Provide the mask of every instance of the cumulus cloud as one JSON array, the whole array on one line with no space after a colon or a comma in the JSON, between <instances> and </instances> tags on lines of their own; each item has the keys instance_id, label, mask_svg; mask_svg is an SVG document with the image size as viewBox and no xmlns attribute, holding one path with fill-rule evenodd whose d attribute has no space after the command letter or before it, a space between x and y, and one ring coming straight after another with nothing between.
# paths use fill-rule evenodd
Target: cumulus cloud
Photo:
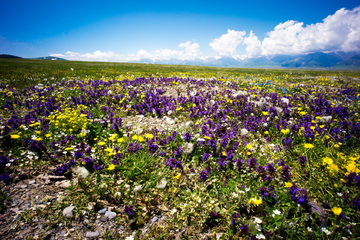
<instances>
[{"instance_id":1,"label":"cumulus cloud","mask_svg":"<svg viewBox=\"0 0 360 240\"><path fill-rule=\"evenodd\" d=\"M94 61L106 61L121 62L134 61L142 59L150 59L154 61L159 60L167 60L173 58L177 58L183 60L191 60L196 58L199 54L199 47L200 47L198 43L191 43L191 41L186 41L188 42L178 44L180 48L184 48L184 50L179 50L161 49L153 51L153 53L150 53L144 50L140 50L135 54L130 54L124 55L109 51L107 52L96 51L93 53L83 53L68 51L64 54L54 53L49 55L56 57L62 57L71 60Z\"/></svg>"},{"instance_id":2,"label":"cumulus cloud","mask_svg":"<svg viewBox=\"0 0 360 240\"><path fill-rule=\"evenodd\" d=\"M233 55L236 51L237 46L243 41L243 36L247 33L244 31L237 31L228 29L228 32L220 37L215 39L210 43L209 44L213 51L214 51L219 55L224 56L228 56Z\"/></svg>"},{"instance_id":3,"label":"cumulus cloud","mask_svg":"<svg viewBox=\"0 0 360 240\"><path fill-rule=\"evenodd\" d=\"M251 58L260 56L262 53L262 47L261 42L254 34L252 30L249 35L249 37L245 37L244 40L244 44L248 45L247 46L246 48L247 56L247 57Z\"/></svg>"},{"instance_id":4,"label":"cumulus cloud","mask_svg":"<svg viewBox=\"0 0 360 240\"><path fill-rule=\"evenodd\" d=\"M333 14L325 18L322 22L304 26L304 23L291 20L278 24L273 31L270 31L261 43L261 55L286 54L299 54L320 51L360 51L360 7L357 7L352 10L340 9ZM258 44L254 47L255 42L257 42L250 33L250 38L253 38L253 41L245 42L247 45L247 54L250 56L258 55L260 50Z\"/></svg>"}]
</instances>

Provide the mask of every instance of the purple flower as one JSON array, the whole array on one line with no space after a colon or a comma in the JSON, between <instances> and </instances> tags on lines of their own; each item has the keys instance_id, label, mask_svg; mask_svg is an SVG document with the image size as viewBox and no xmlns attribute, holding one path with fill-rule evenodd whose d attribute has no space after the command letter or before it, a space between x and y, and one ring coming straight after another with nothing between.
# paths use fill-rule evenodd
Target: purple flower
<instances>
[{"instance_id":1,"label":"purple flower","mask_svg":"<svg viewBox=\"0 0 360 240\"><path fill-rule=\"evenodd\" d=\"M191 138L192 140L192 135L188 132L186 132L183 136L183 137L186 142L190 142Z\"/></svg>"},{"instance_id":2,"label":"purple flower","mask_svg":"<svg viewBox=\"0 0 360 240\"><path fill-rule=\"evenodd\" d=\"M241 233L242 235L246 235L250 232L249 229L249 225L242 224L241 228L240 226Z\"/></svg>"},{"instance_id":3,"label":"purple flower","mask_svg":"<svg viewBox=\"0 0 360 240\"><path fill-rule=\"evenodd\" d=\"M204 153L202 156L203 161L206 162L209 158L211 155L212 154Z\"/></svg>"},{"instance_id":4,"label":"purple flower","mask_svg":"<svg viewBox=\"0 0 360 240\"><path fill-rule=\"evenodd\" d=\"M299 162L301 166L305 166L307 160L305 156L299 156Z\"/></svg>"},{"instance_id":5,"label":"purple flower","mask_svg":"<svg viewBox=\"0 0 360 240\"><path fill-rule=\"evenodd\" d=\"M130 206L126 205L122 213L124 215L126 212L130 218L134 213L133 207L131 204Z\"/></svg>"},{"instance_id":6,"label":"purple flower","mask_svg":"<svg viewBox=\"0 0 360 240\"><path fill-rule=\"evenodd\" d=\"M351 205L354 209L359 210L360 210L360 195L359 195L355 197L351 200Z\"/></svg>"},{"instance_id":7,"label":"purple flower","mask_svg":"<svg viewBox=\"0 0 360 240\"><path fill-rule=\"evenodd\" d=\"M165 166L166 165L172 168L178 168L183 169L182 163L174 158L170 158L165 162Z\"/></svg>"},{"instance_id":8,"label":"purple flower","mask_svg":"<svg viewBox=\"0 0 360 240\"><path fill-rule=\"evenodd\" d=\"M205 182L208 178L209 172L205 169L203 170L199 173L199 179L204 181Z\"/></svg>"},{"instance_id":9,"label":"purple flower","mask_svg":"<svg viewBox=\"0 0 360 240\"><path fill-rule=\"evenodd\" d=\"M238 219L239 215L237 214L232 214L231 219L232 217L231 225L235 225L234 224L236 220L237 217Z\"/></svg>"}]
</instances>

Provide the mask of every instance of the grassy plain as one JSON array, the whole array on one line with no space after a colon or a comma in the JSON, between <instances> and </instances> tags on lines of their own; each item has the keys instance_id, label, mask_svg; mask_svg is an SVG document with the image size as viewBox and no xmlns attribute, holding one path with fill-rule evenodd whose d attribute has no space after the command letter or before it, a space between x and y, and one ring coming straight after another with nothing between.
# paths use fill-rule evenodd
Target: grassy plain
<instances>
[{"instance_id":1,"label":"grassy plain","mask_svg":"<svg viewBox=\"0 0 360 240\"><path fill-rule=\"evenodd\" d=\"M75 238L84 238L88 232L97 232L106 239L215 239L219 237L223 239L356 239L360 234L360 97L359 72L279 69L252 69L118 63L0 59L0 98L1 119L0 150L1 210L10 212L9 207L18 204L6 221L2 222L0 234L4 239L11 239L25 228L32 230L21 234L25 238L60 238L59 233L77 228ZM31 193L22 195L23 187L31 188ZM108 218L98 212L108 208ZM64 209L73 206L70 215L65 214ZM54 183L60 180L65 189ZM11 201L5 196L11 193Z\"/></svg>"}]
</instances>

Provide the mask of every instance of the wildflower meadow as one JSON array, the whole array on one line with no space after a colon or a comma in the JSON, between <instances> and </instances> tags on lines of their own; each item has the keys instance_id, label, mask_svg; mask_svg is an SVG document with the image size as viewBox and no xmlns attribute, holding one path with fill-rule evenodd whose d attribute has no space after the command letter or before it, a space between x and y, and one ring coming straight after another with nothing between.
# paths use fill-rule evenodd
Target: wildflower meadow
<instances>
[{"instance_id":1,"label":"wildflower meadow","mask_svg":"<svg viewBox=\"0 0 360 240\"><path fill-rule=\"evenodd\" d=\"M44 226L45 231L60 226L70 229L74 222L88 223L73 238L84 238L87 231L97 232L105 239L325 239L356 239L360 234L360 84L357 72L345 73L318 71L314 72L283 70L241 70L205 68L200 70L188 67L186 71L177 71L176 66L167 71L165 66L136 65L142 69L95 74L96 69L76 64L59 65L59 69L42 70L40 62L35 61L39 69L13 69L24 75L11 78L11 74L0 76L0 106L1 110L0 163L1 197L16 183L27 183L41 174L70 183L57 198L48 199L41 209L35 200L10 223L15 224L21 221L30 224L37 218L49 219ZM107 208L105 220L113 223L110 228L99 230L93 224L103 208ZM11 199L0 198L3 212L10 207Z\"/></svg>"}]
</instances>

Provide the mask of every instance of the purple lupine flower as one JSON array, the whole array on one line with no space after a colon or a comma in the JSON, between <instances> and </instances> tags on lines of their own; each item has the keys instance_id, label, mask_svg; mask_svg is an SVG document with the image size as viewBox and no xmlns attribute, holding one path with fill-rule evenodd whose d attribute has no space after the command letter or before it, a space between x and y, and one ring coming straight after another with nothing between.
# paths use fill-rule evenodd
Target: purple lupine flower
<instances>
[{"instance_id":1,"label":"purple lupine flower","mask_svg":"<svg viewBox=\"0 0 360 240\"><path fill-rule=\"evenodd\" d=\"M275 172L275 168L273 164L274 163L269 163L266 167L267 170L270 175L273 175Z\"/></svg>"},{"instance_id":2,"label":"purple lupine flower","mask_svg":"<svg viewBox=\"0 0 360 240\"><path fill-rule=\"evenodd\" d=\"M209 175L209 172L205 169L203 170L199 173L199 179L204 181L204 182L208 179Z\"/></svg>"},{"instance_id":3,"label":"purple lupine flower","mask_svg":"<svg viewBox=\"0 0 360 240\"><path fill-rule=\"evenodd\" d=\"M239 215L235 213L231 215L232 221L231 220L231 225L235 225L234 224L236 220L237 217L238 219Z\"/></svg>"},{"instance_id":4,"label":"purple lupine flower","mask_svg":"<svg viewBox=\"0 0 360 240\"><path fill-rule=\"evenodd\" d=\"M190 142L191 138L192 140L192 135L188 132L187 131L184 135L183 133L183 137L186 142Z\"/></svg>"},{"instance_id":5,"label":"purple lupine flower","mask_svg":"<svg viewBox=\"0 0 360 240\"><path fill-rule=\"evenodd\" d=\"M211 155L212 154L204 153L202 156L203 162L206 162L209 158Z\"/></svg>"},{"instance_id":6,"label":"purple lupine flower","mask_svg":"<svg viewBox=\"0 0 360 240\"><path fill-rule=\"evenodd\" d=\"M255 169L257 165L257 161L256 158L252 158L248 160L248 165L246 166L248 166L250 170Z\"/></svg>"},{"instance_id":7,"label":"purple lupine flower","mask_svg":"<svg viewBox=\"0 0 360 240\"><path fill-rule=\"evenodd\" d=\"M182 149L183 148L179 147L175 149L174 153L176 158L180 158L182 153Z\"/></svg>"},{"instance_id":8,"label":"purple lupine flower","mask_svg":"<svg viewBox=\"0 0 360 240\"><path fill-rule=\"evenodd\" d=\"M307 160L305 156L299 156L299 162L301 166L305 166Z\"/></svg>"},{"instance_id":9,"label":"purple lupine flower","mask_svg":"<svg viewBox=\"0 0 360 240\"><path fill-rule=\"evenodd\" d=\"M178 168L183 169L182 163L174 158L170 158L165 162L165 166L166 165L172 168Z\"/></svg>"},{"instance_id":10,"label":"purple lupine flower","mask_svg":"<svg viewBox=\"0 0 360 240\"><path fill-rule=\"evenodd\" d=\"M217 213L214 211L212 212L210 212L209 215L212 219L215 219L217 217Z\"/></svg>"},{"instance_id":11,"label":"purple lupine flower","mask_svg":"<svg viewBox=\"0 0 360 240\"><path fill-rule=\"evenodd\" d=\"M130 218L134 213L133 207L132 204L130 206L126 205L122 213L124 215L126 212Z\"/></svg>"},{"instance_id":12,"label":"purple lupine flower","mask_svg":"<svg viewBox=\"0 0 360 240\"><path fill-rule=\"evenodd\" d=\"M244 161L245 160L236 159L238 160L235 160L237 168L239 173L241 173L242 169L243 169Z\"/></svg>"},{"instance_id":13,"label":"purple lupine flower","mask_svg":"<svg viewBox=\"0 0 360 240\"><path fill-rule=\"evenodd\" d=\"M241 232L242 235L246 235L250 232L249 229L249 225L242 224L240 228Z\"/></svg>"},{"instance_id":14,"label":"purple lupine flower","mask_svg":"<svg viewBox=\"0 0 360 240\"><path fill-rule=\"evenodd\" d=\"M351 205L354 209L359 210L360 210L360 195L359 195L355 197L351 200Z\"/></svg>"}]
</instances>

